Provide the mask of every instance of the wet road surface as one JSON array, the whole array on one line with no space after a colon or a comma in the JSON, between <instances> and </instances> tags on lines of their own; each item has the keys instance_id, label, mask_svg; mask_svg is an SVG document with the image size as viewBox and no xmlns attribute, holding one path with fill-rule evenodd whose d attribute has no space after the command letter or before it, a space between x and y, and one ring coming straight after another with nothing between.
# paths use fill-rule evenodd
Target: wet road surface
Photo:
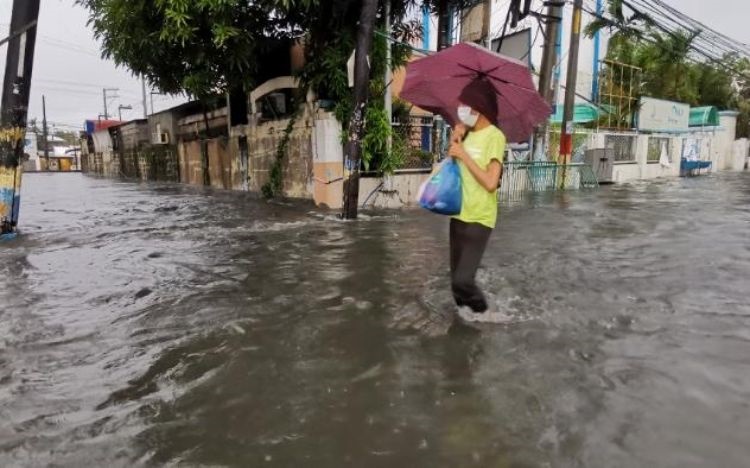
<instances>
[{"instance_id":1,"label":"wet road surface","mask_svg":"<svg viewBox=\"0 0 750 468\"><path fill-rule=\"evenodd\" d=\"M304 205L268 203L237 193L89 178L78 174L25 175L19 239L0 245L0 466L99 466L464 467L745 467L750 455L750 176L725 175L602 188L597 192L546 195L505 206L479 276L497 307L515 316L516 323L477 332L452 324L447 279L447 222L443 218L416 211L378 213L348 224Z\"/></svg>"}]
</instances>

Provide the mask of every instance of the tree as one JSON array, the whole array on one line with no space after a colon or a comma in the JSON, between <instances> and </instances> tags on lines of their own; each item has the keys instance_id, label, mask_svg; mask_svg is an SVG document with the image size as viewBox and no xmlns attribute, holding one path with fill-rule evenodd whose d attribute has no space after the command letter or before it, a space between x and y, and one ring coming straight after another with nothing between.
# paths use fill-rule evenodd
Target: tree
<instances>
[{"instance_id":1,"label":"tree","mask_svg":"<svg viewBox=\"0 0 750 468\"><path fill-rule=\"evenodd\" d=\"M724 109L735 109L740 111L738 122L738 136L747 136L750 132L750 60L729 53L720 61L700 59L693 54L693 43L702 31L680 31L666 33L658 28L649 16L638 12L628 17L624 12L622 0L609 0L608 12L609 18L597 19L588 26L586 33L591 36L602 28L608 28L612 33L607 54L608 59L642 68L642 76L634 97L649 96L683 102L693 105L709 105ZM617 78L613 76L613 88L622 90L626 84L617 82Z\"/></svg>"},{"instance_id":2,"label":"tree","mask_svg":"<svg viewBox=\"0 0 750 468\"><path fill-rule=\"evenodd\" d=\"M640 12L636 12L629 16L625 12L623 0L609 0L607 10L609 18L596 18L588 25L585 31L586 36L591 38L598 32L604 29L608 29L610 33L610 38L608 44L608 52L623 58L632 56L633 47L642 35L642 27L653 24L651 17Z\"/></svg>"},{"instance_id":3,"label":"tree","mask_svg":"<svg viewBox=\"0 0 750 468\"><path fill-rule=\"evenodd\" d=\"M300 32L286 20L289 10L299 7L303 9L311 4L309 0L275 2L271 1L251 2L239 0L156 0L135 2L128 0L77 0L90 10L89 22L97 39L102 40L102 55L144 77L163 93L174 94L184 93L202 98L214 94L224 93L233 88L249 88L261 70L259 57L269 53L278 43L280 39Z\"/></svg>"},{"instance_id":4,"label":"tree","mask_svg":"<svg viewBox=\"0 0 750 468\"><path fill-rule=\"evenodd\" d=\"M698 75L699 71L690 56L692 44L698 33L681 31L668 35L663 34L653 31L649 31L652 42L641 41L636 47L634 53L635 64L642 69L642 79L641 94L697 105L700 101L698 85Z\"/></svg>"},{"instance_id":5,"label":"tree","mask_svg":"<svg viewBox=\"0 0 750 468\"><path fill-rule=\"evenodd\" d=\"M368 86L370 80L369 57L372 42L377 11L377 0L363 0L359 22L355 56L354 79L354 105L349 125L348 140L345 147L344 160L345 175L344 186L344 195L342 215L346 219L356 219L358 210L359 178L359 168L362 150L361 141L364 135L366 110L369 95Z\"/></svg>"},{"instance_id":6,"label":"tree","mask_svg":"<svg viewBox=\"0 0 750 468\"><path fill-rule=\"evenodd\" d=\"M358 147L368 129L365 116L373 115L368 106L369 97L383 90L383 64L373 58L369 72L360 63L368 52L376 29L382 25L384 10L381 0L146 0L135 2L128 0L76 0L90 10L89 22L103 46L103 55L146 79L163 93L186 93L204 101L228 93L244 93L269 78L289 73L289 63L277 59L282 54L287 55L291 41L302 40L305 46L307 63L301 75L304 89L311 88L322 98L329 97L336 101L336 114L353 143L347 147L348 162L358 169L361 151ZM419 26L404 20L416 0L391 0L391 19L395 34L402 39L414 37ZM356 43L360 57L354 93L347 87L346 62ZM385 47L392 47L395 67L403 64L408 56L408 48L383 41ZM373 54L381 49L376 38Z\"/></svg>"}]
</instances>

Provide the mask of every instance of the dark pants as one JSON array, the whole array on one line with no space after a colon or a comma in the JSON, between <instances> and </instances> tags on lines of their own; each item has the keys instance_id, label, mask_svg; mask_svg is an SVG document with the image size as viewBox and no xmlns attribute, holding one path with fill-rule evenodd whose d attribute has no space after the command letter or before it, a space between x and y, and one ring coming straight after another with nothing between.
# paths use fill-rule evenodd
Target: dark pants
<instances>
[{"instance_id":1,"label":"dark pants","mask_svg":"<svg viewBox=\"0 0 750 468\"><path fill-rule=\"evenodd\" d=\"M468 306L475 312L485 312L488 308L487 302L484 295L476 284L475 277L492 231L491 229L480 224L470 224L452 218L450 225L450 258L452 290L455 301L458 306Z\"/></svg>"}]
</instances>

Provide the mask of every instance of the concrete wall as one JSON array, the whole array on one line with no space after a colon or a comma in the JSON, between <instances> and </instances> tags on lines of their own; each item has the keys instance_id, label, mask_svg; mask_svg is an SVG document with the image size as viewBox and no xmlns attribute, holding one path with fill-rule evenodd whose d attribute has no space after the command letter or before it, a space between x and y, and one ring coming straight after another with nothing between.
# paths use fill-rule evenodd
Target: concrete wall
<instances>
[{"instance_id":1,"label":"concrete wall","mask_svg":"<svg viewBox=\"0 0 750 468\"><path fill-rule=\"evenodd\" d=\"M393 209L418 205L417 197L420 187L430 175L429 173L405 173L379 178L373 178L369 177L360 179L360 203L364 206L368 207Z\"/></svg>"},{"instance_id":2,"label":"concrete wall","mask_svg":"<svg viewBox=\"0 0 750 468\"><path fill-rule=\"evenodd\" d=\"M179 164L180 182L192 185L204 185L203 163L202 142L198 140L192 140L190 141L180 141L178 145L178 156Z\"/></svg>"},{"instance_id":3,"label":"concrete wall","mask_svg":"<svg viewBox=\"0 0 750 468\"><path fill-rule=\"evenodd\" d=\"M228 138L221 137L205 141L207 151L208 167L210 185L215 188L232 189L232 156L229 151L228 144Z\"/></svg>"},{"instance_id":4,"label":"concrete wall","mask_svg":"<svg viewBox=\"0 0 750 468\"><path fill-rule=\"evenodd\" d=\"M613 171L613 180L618 183L636 180L652 179L664 177L679 177L680 160L682 148L682 138L666 135L650 135L643 134L636 135L635 152L635 162L616 162ZM649 137L660 138L669 138L669 165L665 166L658 162L648 161ZM605 142L607 133L602 132L590 134L587 148L606 148Z\"/></svg>"},{"instance_id":5,"label":"concrete wall","mask_svg":"<svg viewBox=\"0 0 750 468\"><path fill-rule=\"evenodd\" d=\"M732 111L723 111L719 113L720 121L720 127L716 132L714 140L712 160L714 160L715 170L735 170L734 165L733 148L736 136L736 131L738 112ZM737 169L742 170L742 168Z\"/></svg>"},{"instance_id":6,"label":"concrete wall","mask_svg":"<svg viewBox=\"0 0 750 468\"><path fill-rule=\"evenodd\" d=\"M313 198L313 117L306 109L302 117L298 117L291 134L286 154L282 163L282 193L284 197L309 199ZM249 182L249 191L261 193L262 187L270 180L270 172L277 155L277 151L289 123L289 119L281 119L250 126L248 132L249 159L248 164Z\"/></svg>"},{"instance_id":7,"label":"concrete wall","mask_svg":"<svg viewBox=\"0 0 750 468\"><path fill-rule=\"evenodd\" d=\"M230 171L229 189L243 191L248 191L247 168L242 166L247 164L247 157L242 161L240 145L240 139L243 138L247 139L247 131L245 126L237 127L237 131L232 130L227 143L228 151L231 156L229 159Z\"/></svg>"},{"instance_id":8,"label":"concrete wall","mask_svg":"<svg viewBox=\"0 0 750 468\"><path fill-rule=\"evenodd\" d=\"M150 137L153 143L159 143L153 140L155 134L166 133L169 145L176 145L177 141L178 127L177 122L180 116L176 115L172 112L168 111L163 111L149 116L148 121L149 131Z\"/></svg>"},{"instance_id":9,"label":"concrete wall","mask_svg":"<svg viewBox=\"0 0 750 468\"><path fill-rule=\"evenodd\" d=\"M177 150L179 165L180 182L193 185L208 185L218 188L229 189L233 187L233 159L237 156L230 151L227 123L228 119L227 108L210 111L206 117L202 112L189 115L178 120L178 137ZM210 138L206 138L206 118L207 116Z\"/></svg>"},{"instance_id":10,"label":"concrete wall","mask_svg":"<svg viewBox=\"0 0 750 468\"><path fill-rule=\"evenodd\" d=\"M625 182L635 180L644 180L662 177L676 177L680 175L680 162L684 151L691 143L695 144L699 159L712 161L711 167L702 171L713 172L726 170L733 171L741 171L746 169L750 144L745 139L735 141L737 117L738 113L730 111L720 113L721 126L716 128L696 129L691 132L678 136L637 134L636 151L636 157L634 162L625 162L615 163L613 178L615 182ZM669 152L670 156L670 166L663 166L657 162L648 162L648 140L654 137L669 138L670 142ZM590 135L587 144L588 148L604 148L607 133L595 133Z\"/></svg>"},{"instance_id":11,"label":"concrete wall","mask_svg":"<svg viewBox=\"0 0 750 468\"><path fill-rule=\"evenodd\" d=\"M343 148L341 142L341 135L342 129L341 125L332 115L325 113L320 113L316 115L313 135L315 144L314 148L313 173L314 179L313 198L316 205L338 210L343 204Z\"/></svg>"},{"instance_id":12,"label":"concrete wall","mask_svg":"<svg viewBox=\"0 0 750 468\"><path fill-rule=\"evenodd\" d=\"M137 149L140 145L145 144L150 142L149 127L147 119L126 122L118 127L121 143L121 148L125 150L130 149Z\"/></svg>"},{"instance_id":13,"label":"concrete wall","mask_svg":"<svg viewBox=\"0 0 750 468\"><path fill-rule=\"evenodd\" d=\"M179 171L179 163L177 154L178 150L176 145L144 145L138 155L139 172L142 180L167 181L176 182L180 182Z\"/></svg>"},{"instance_id":14,"label":"concrete wall","mask_svg":"<svg viewBox=\"0 0 750 468\"><path fill-rule=\"evenodd\" d=\"M731 165L727 170L736 171L742 171L747 169L750 164L750 141L744 138L735 141L732 146Z\"/></svg>"}]
</instances>

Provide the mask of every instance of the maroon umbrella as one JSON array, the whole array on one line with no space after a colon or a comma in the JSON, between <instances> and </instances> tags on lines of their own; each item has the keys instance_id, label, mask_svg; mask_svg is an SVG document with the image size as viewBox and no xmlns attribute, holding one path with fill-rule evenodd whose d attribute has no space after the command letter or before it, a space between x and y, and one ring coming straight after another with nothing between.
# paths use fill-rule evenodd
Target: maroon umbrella
<instances>
[{"instance_id":1,"label":"maroon umbrella","mask_svg":"<svg viewBox=\"0 0 750 468\"><path fill-rule=\"evenodd\" d=\"M452 125L458 122L457 112L458 98L461 92L473 79L485 79L494 87L496 94L487 98L497 100L498 115L495 123L504 133L509 142L527 142L533 131L534 127L550 116L551 109L538 93L535 88L529 69L523 62L495 53L471 43L463 43L410 63L407 67L407 77L400 97L425 110L442 115Z\"/></svg>"}]
</instances>

